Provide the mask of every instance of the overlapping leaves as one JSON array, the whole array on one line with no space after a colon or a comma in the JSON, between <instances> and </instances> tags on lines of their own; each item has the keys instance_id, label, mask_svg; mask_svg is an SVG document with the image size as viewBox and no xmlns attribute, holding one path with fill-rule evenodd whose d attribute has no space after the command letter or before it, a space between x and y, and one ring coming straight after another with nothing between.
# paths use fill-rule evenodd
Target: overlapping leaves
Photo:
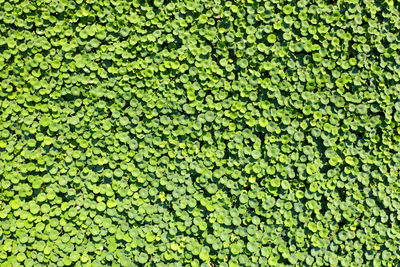
<instances>
[{"instance_id":1,"label":"overlapping leaves","mask_svg":"<svg viewBox=\"0 0 400 267\"><path fill-rule=\"evenodd\" d=\"M153 265L232 266L349 266L356 265L395 266L399 264L400 229L399 225L400 95L399 76L400 20L396 4L392 1L294 1L290 2L270 1L62 1L2 1L0 9L0 74L1 80L0 111L0 262L2 266L98 266L112 263L123 266Z\"/></svg>"}]
</instances>

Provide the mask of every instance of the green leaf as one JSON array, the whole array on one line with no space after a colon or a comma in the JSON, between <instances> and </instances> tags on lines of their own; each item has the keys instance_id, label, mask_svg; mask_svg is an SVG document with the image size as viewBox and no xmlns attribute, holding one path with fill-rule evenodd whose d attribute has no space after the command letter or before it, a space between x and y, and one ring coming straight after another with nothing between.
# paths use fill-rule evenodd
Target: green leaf
<instances>
[{"instance_id":1,"label":"green leaf","mask_svg":"<svg viewBox=\"0 0 400 267\"><path fill-rule=\"evenodd\" d=\"M239 244L235 243L233 245L232 243L230 250L231 248L231 253L235 255L237 255L241 253L242 252L242 248Z\"/></svg>"},{"instance_id":2,"label":"green leaf","mask_svg":"<svg viewBox=\"0 0 400 267\"><path fill-rule=\"evenodd\" d=\"M206 249L202 249L199 255L199 257L202 261L207 262L211 259L210 258L209 251Z\"/></svg>"},{"instance_id":3,"label":"green leaf","mask_svg":"<svg viewBox=\"0 0 400 267\"><path fill-rule=\"evenodd\" d=\"M267 37L267 41L270 43L274 43L278 40L277 39L275 34L269 34Z\"/></svg>"},{"instance_id":4,"label":"green leaf","mask_svg":"<svg viewBox=\"0 0 400 267\"><path fill-rule=\"evenodd\" d=\"M313 232L317 232L317 225L313 222L309 222L308 225L308 229L309 229Z\"/></svg>"}]
</instances>

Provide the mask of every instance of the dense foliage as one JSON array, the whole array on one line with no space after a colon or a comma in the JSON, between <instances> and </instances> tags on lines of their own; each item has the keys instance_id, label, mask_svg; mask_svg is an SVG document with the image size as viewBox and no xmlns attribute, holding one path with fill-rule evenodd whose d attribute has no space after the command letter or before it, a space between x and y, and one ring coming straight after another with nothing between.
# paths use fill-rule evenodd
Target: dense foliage
<instances>
[{"instance_id":1,"label":"dense foliage","mask_svg":"<svg viewBox=\"0 0 400 267\"><path fill-rule=\"evenodd\" d=\"M323 1L195 0L191 1L55 0L0 0L0 266L7 266L200 266L400 266L400 181L399 177L400 149L400 26L399 7L392 1Z\"/></svg>"}]
</instances>

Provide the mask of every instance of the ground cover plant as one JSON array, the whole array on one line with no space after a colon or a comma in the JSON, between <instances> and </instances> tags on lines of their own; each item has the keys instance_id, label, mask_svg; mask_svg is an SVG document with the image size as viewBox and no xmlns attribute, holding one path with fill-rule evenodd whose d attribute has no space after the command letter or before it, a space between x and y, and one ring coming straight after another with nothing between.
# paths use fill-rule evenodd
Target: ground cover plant
<instances>
[{"instance_id":1,"label":"ground cover plant","mask_svg":"<svg viewBox=\"0 0 400 267\"><path fill-rule=\"evenodd\" d=\"M59 0L0 0L0 266L17 266L400 266L400 183L399 177L400 147L400 26L399 7L396 1L321 1L191 0L187 1Z\"/></svg>"}]
</instances>

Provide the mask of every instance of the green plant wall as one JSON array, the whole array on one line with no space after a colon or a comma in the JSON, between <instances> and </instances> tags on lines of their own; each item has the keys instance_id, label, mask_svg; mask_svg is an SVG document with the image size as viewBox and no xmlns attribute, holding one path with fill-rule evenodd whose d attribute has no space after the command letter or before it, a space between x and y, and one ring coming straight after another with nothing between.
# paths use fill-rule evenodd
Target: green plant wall
<instances>
[{"instance_id":1,"label":"green plant wall","mask_svg":"<svg viewBox=\"0 0 400 267\"><path fill-rule=\"evenodd\" d=\"M398 3L393 1L314 1L197 0L191 1L85 0L0 0L0 266L216 266L400 266L400 177L399 173L400 153L400 20Z\"/></svg>"}]
</instances>

